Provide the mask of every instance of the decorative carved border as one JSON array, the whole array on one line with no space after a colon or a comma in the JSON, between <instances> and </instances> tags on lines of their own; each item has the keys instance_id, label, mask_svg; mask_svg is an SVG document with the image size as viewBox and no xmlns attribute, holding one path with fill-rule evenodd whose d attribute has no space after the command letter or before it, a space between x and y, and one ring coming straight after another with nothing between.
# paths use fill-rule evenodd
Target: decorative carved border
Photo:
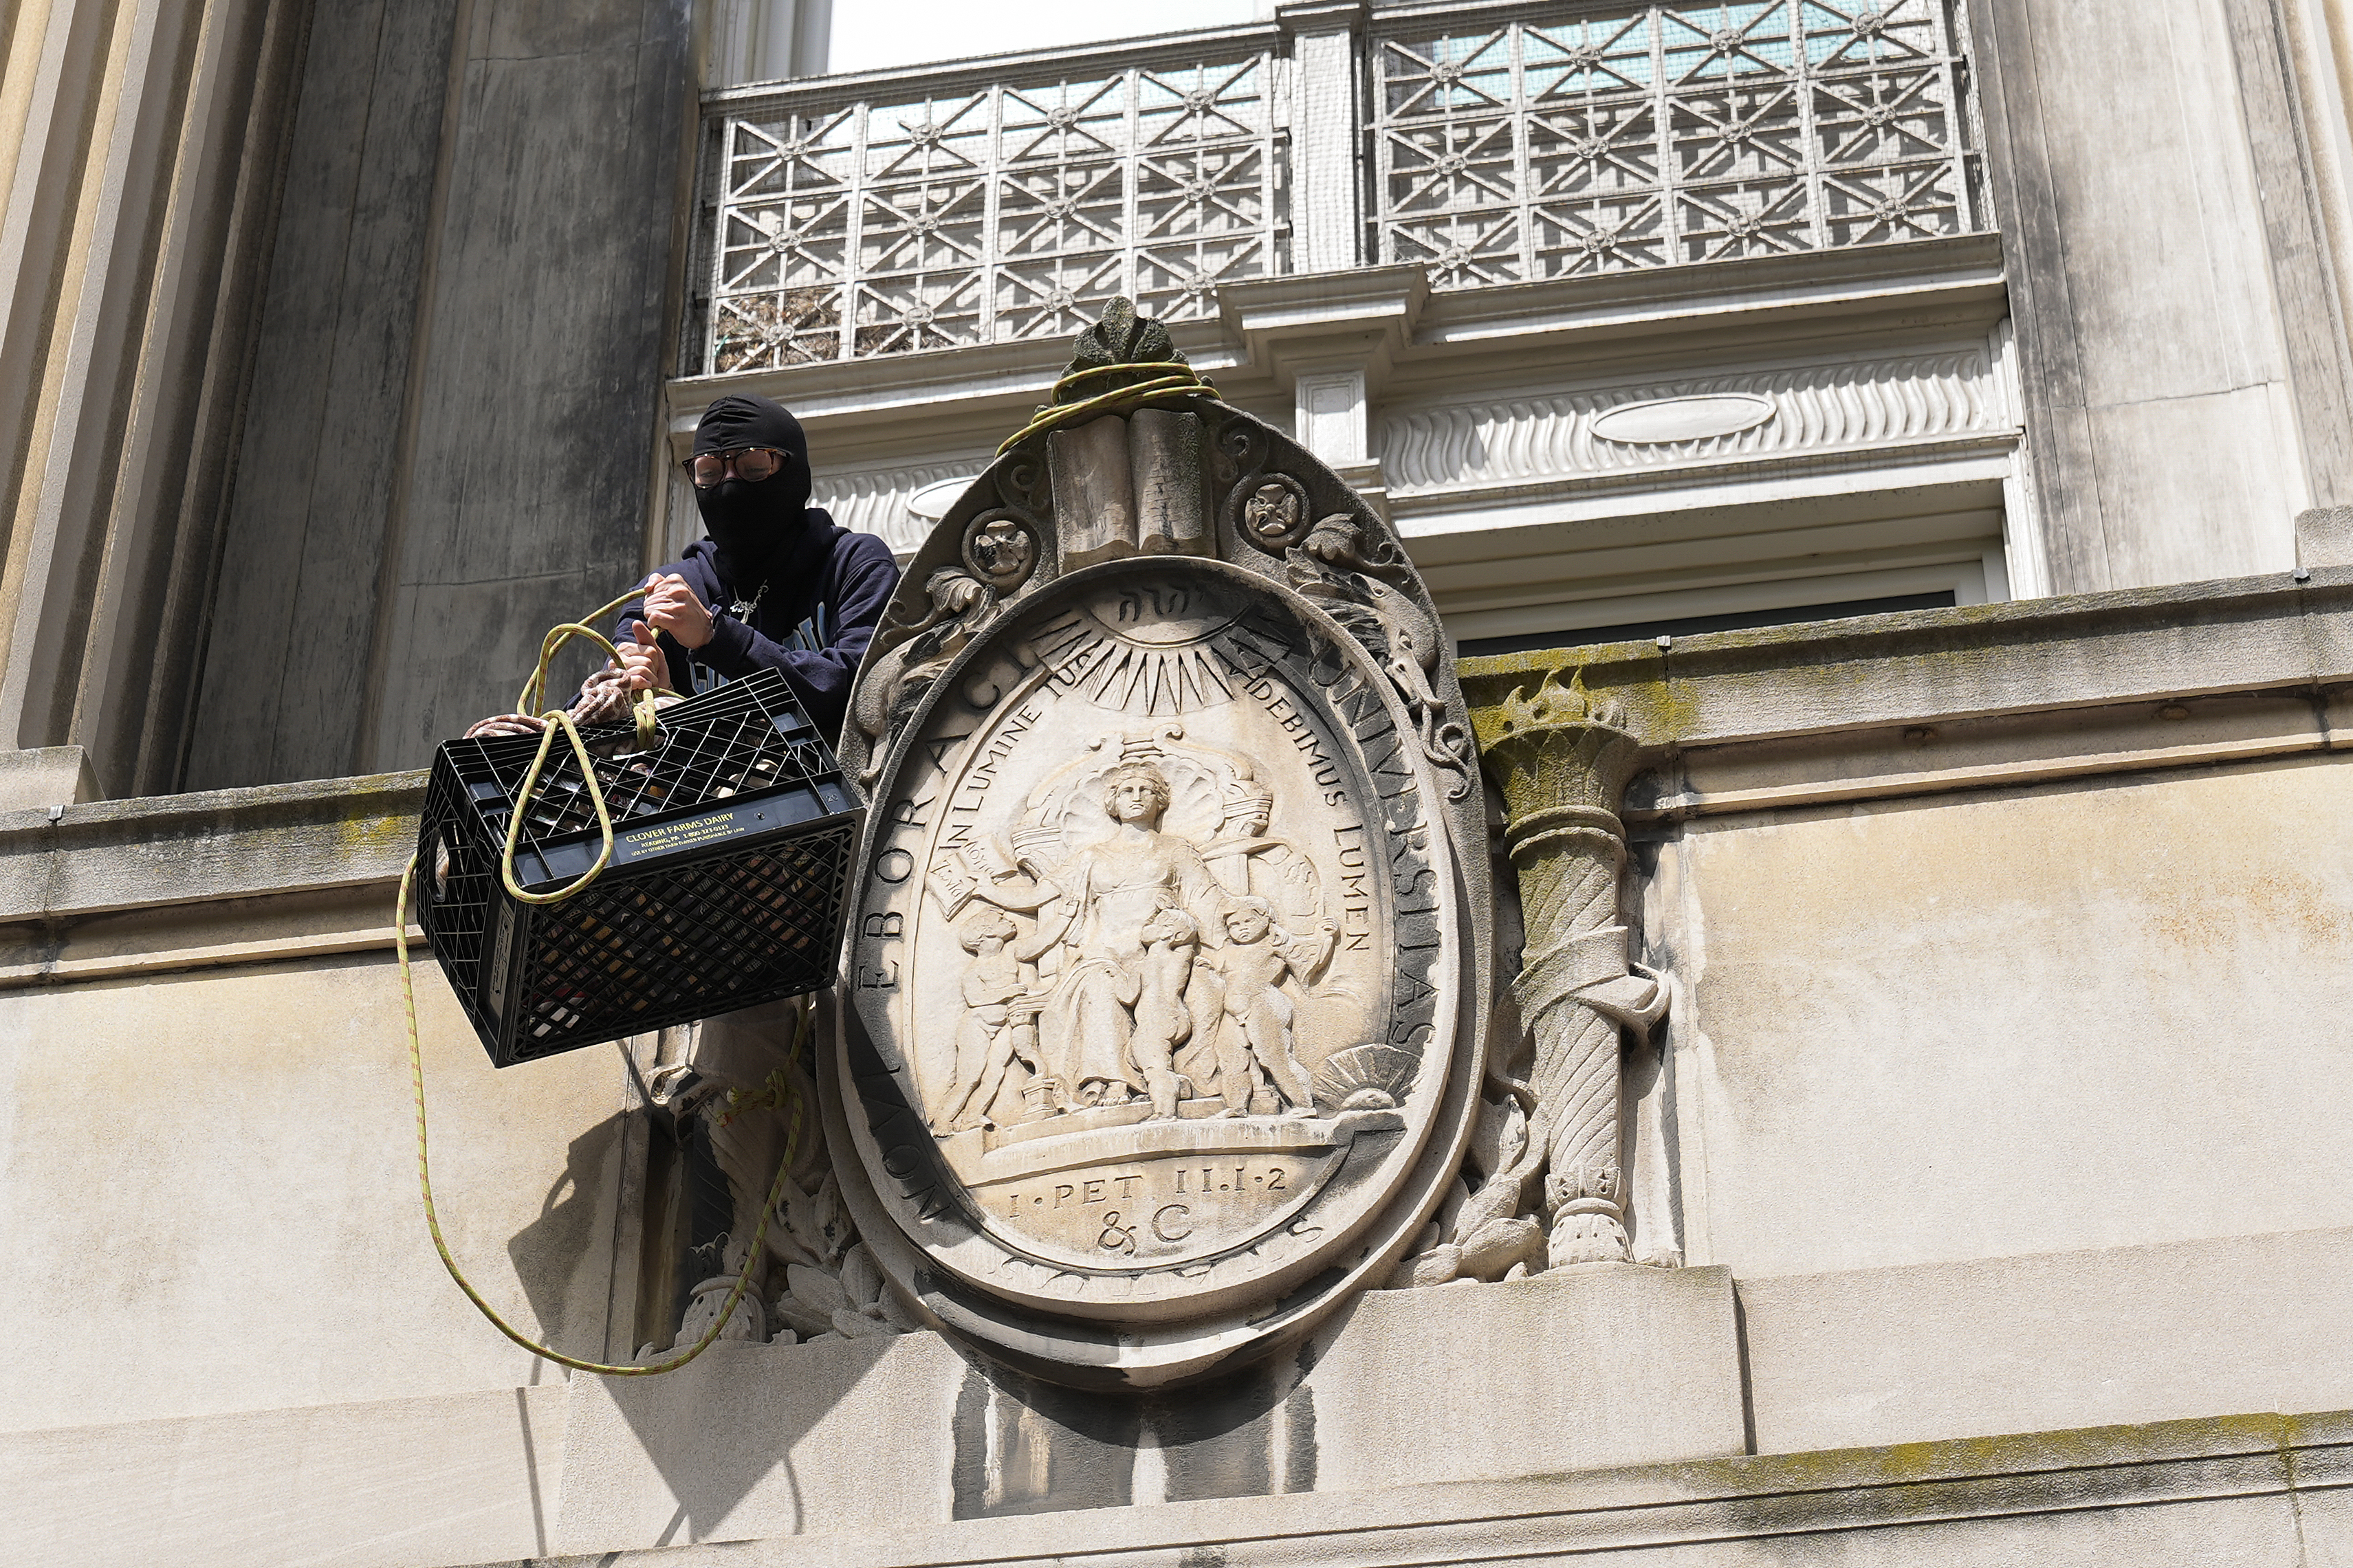
<instances>
[{"instance_id":1,"label":"decorative carved border","mask_svg":"<svg viewBox=\"0 0 2353 1568\"><path fill-rule=\"evenodd\" d=\"M917 549L930 533L931 524L910 515L906 505L915 493L930 485L955 478L977 475L989 465L989 454L981 450L965 458L902 466L814 474L812 504L828 510L837 523L847 529L879 535L902 554Z\"/></svg>"},{"instance_id":2,"label":"decorative carved border","mask_svg":"<svg viewBox=\"0 0 2353 1568\"><path fill-rule=\"evenodd\" d=\"M1702 460L1905 444L2011 428L1985 350L1972 350L1739 374L1399 411L1382 421L1379 450L1392 493L1402 494L1585 474L1669 468ZM1765 398L1776 406L1773 416L1743 431L1699 439L1640 445L1609 441L1593 432L1597 417L1632 402L1739 393Z\"/></svg>"}]
</instances>

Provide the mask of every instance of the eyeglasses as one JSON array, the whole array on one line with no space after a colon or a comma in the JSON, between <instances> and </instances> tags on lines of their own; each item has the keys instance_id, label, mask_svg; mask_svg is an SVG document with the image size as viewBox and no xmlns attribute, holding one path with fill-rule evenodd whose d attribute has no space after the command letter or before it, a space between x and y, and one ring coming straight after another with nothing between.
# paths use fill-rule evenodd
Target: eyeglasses
<instances>
[{"instance_id":1,"label":"eyeglasses","mask_svg":"<svg viewBox=\"0 0 2353 1568\"><path fill-rule=\"evenodd\" d=\"M787 455L775 448L744 447L697 455L682 461L681 465L698 489L709 489L722 483L732 467L735 478L754 483L765 480L780 470L787 462Z\"/></svg>"}]
</instances>

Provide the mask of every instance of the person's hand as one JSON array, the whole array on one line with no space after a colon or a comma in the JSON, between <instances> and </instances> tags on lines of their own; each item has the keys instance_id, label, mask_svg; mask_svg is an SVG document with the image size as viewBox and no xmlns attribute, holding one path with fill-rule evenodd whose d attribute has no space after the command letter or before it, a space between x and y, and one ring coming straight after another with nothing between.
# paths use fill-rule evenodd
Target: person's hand
<instances>
[{"instance_id":1,"label":"person's hand","mask_svg":"<svg viewBox=\"0 0 2353 1568\"><path fill-rule=\"evenodd\" d=\"M656 635L643 620L631 625L631 640L617 646L620 669L627 675L629 690L658 689L676 689L668 669L666 657L656 640Z\"/></svg>"},{"instance_id":2,"label":"person's hand","mask_svg":"<svg viewBox=\"0 0 2353 1568\"><path fill-rule=\"evenodd\" d=\"M660 631L667 631L689 650L702 647L712 637L712 620L709 611L681 576L672 574L656 575L648 582L644 605L644 619Z\"/></svg>"},{"instance_id":3,"label":"person's hand","mask_svg":"<svg viewBox=\"0 0 2353 1568\"><path fill-rule=\"evenodd\" d=\"M628 671L616 661L587 677L567 711L575 725L585 725L614 721L628 713L634 692Z\"/></svg>"},{"instance_id":4,"label":"person's hand","mask_svg":"<svg viewBox=\"0 0 2353 1568\"><path fill-rule=\"evenodd\" d=\"M464 739L494 738L539 734L543 728L544 721L535 717L517 712L511 712L482 719L468 729Z\"/></svg>"}]
</instances>

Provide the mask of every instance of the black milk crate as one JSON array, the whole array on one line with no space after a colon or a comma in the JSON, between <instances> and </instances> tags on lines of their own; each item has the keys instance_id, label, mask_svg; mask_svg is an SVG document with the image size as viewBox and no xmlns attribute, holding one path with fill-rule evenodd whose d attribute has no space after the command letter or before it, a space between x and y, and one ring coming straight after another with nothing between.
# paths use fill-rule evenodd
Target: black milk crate
<instances>
[{"instance_id":1,"label":"black milk crate","mask_svg":"<svg viewBox=\"0 0 2353 1568\"><path fill-rule=\"evenodd\" d=\"M615 833L609 865L584 891L555 904L530 905L507 894L499 869L507 823L540 742L535 736L454 741L441 745L433 765L419 835L417 916L436 955L497 1068L826 987L836 976L848 871L863 814L830 752L776 671L760 671L663 710L655 746L638 752L633 721L582 727ZM514 879L529 892L556 891L590 868L602 839L576 756L560 733L531 799L517 846Z\"/></svg>"}]
</instances>

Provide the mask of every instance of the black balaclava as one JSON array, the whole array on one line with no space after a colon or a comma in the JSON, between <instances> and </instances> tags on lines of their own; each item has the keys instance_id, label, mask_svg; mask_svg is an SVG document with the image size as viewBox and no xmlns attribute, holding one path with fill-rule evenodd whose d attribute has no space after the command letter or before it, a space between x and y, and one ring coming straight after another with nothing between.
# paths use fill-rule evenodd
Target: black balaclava
<instances>
[{"instance_id":1,"label":"black balaclava","mask_svg":"<svg viewBox=\"0 0 2353 1568\"><path fill-rule=\"evenodd\" d=\"M721 575L740 594L757 585L804 527L811 484L804 432L793 415L765 397L738 395L721 397L709 405L697 426L693 446L695 455L748 447L776 447L788 455L783 466L766 479L754 484L730 476L716 487L696 490L698 510L718 553Z\"/></svg>"}]
</instances>

